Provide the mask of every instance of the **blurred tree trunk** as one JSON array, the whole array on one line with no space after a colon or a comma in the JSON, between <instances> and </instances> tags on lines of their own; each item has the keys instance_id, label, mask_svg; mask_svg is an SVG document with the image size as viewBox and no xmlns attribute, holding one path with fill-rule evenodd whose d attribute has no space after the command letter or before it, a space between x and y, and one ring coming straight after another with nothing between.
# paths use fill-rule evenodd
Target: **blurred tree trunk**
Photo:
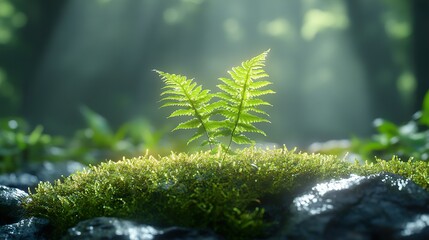
<instances>
[{"instance_id":1,"label":"blurred tree trunk","mask_svg":"<svg viewBox=\"0 0 429 240\"><path fill-rule=\"evenodd\" d=\"M50 32L51 26L54 25L56 17L62 5L67 0L46 0L43 2L37 1L16 0L8 2L14 7L10 12L5 10L6 18L13 18L6 14L22 14L25 18L25 24L21 27L15 29L9 27L11 21L6 20L5 25L6 30L12 29L10 42L0 44L0 68L6 72L7 80L12 86L13 99L8 102L4 102L0 110L0 115L7 116L22 116L26 114L26 109L31 108L31 102L29 99L33 85L33 76L45 44Z\"/></svg>"},{"instance_id":2,"label":"blurred tree trunk","mask_svg":"<svg viewBox=\"0 0 429 240\"><path fill-rule=\"evenodd\" d=\"M350 25L349 29L352 43L354 43L354 47L366 74L367 87L367 91L371 106L370 113L372 118L382 117L395 122L403 122L409 117L400 98L396 83L401 70L399 66L395 64L389 37L387 35L382 18L384 7L381 2L369 0L346 0L345 3L348 13Z\"/></svg>"},{"instance_id":3,"label":"blurred tree trunk","mask_svg":"<svg viewBox=\"0 0 429 240\"><path fill-rule=\"evenodd\" d=\"M27 119L31 119L31 116L34 105L35 97L34 99L35 78L36 72L43 56L45 50L49 43L53 31L58 19L62 12L63 6L67 4L68 0L46 0L41 2L39 1L21 2L21 10L25 12L28 20L20 35L22 47L16 50L20 51L20 64L14 63L14 67L17 68L19 75L18 77L22 83L21 89L22 95L22 106L19 115L23 116Z\"/></svg>"},{"instance_id":4,"label":"blurred tree trunk","mask_svg":"<svg viewBox=\"0 0 429 240\"><path fill-rule=\"evenodd\" d=\"M415 75L417 82L416 95L414 107L414 111L419 111L422 107L422 103L424 96L429 89L429 0L415 0L411 2L412 6L413 26L413 36L412 45L414 65L414 69Z\"/></svg>"}]
</instances>

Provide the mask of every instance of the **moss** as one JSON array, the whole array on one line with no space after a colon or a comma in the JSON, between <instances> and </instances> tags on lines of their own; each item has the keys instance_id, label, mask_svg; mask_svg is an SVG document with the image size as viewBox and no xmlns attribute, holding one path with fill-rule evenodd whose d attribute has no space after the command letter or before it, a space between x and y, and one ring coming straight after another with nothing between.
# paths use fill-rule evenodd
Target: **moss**
<instances>
[{"instance_id":1,"label":"moss","mask_svg":"<svg viewBox=\"0 0 429 240\"><path fill-rule=\"evenodd\" d=\"M93 166L54 183L41 183L24 206L30 215L46 217L52 221L59 233L83 220L99 216L110 216L121 217L159 226L177 225L212 229L218 233L231 238L247 238L261 235L272 222L265 217L262 199L280 193L291 194L313 182L346 176L352 173L367 174L384 171L396 173L410 178L427 189L429 178L428 162L402 162L395 159L388 162L384 161L363 165L348 163L334 156L315 154L299 153L285 149L263 150L248 148L222 159L222 151L215 155L205 152L190 154L180 153L158 158L148 155L142 157L102 163L97 166Z\"/></svg>"}]
</instances>

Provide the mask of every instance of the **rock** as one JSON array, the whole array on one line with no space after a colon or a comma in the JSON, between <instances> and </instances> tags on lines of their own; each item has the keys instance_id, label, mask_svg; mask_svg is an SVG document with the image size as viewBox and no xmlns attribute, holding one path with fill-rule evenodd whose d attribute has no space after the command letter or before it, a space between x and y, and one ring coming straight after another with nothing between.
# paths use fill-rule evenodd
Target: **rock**
<instances>
[{"instance_id":1,"label":"rock","mask_svg":"<svg viewBox=\"0 0 429 240\"><path fill-rule=\"evenodd\" d=\"M0 174L0 185L16 188L26 191L30 188L30 189L34 189L40 181L48 181L52 183L57 179L59 179L63 176L66 177L75 172L83 169L84 165L78 162L72 161L66 161L62 162L45 162L41 163L33 164L28 167L21 172L4 174Z\"/></svg>"},{"instance_id":2,"label":"rock","mask_svg":"<svg viewBox=\"0 0 429 240\"><path fill-rule=\"evenodd\" d=\"M63 176L66 177L75 172L83 169L84 165L78 162L74 161L51 162L46 161L40 164L36 164L29 167L25 171L35 175L41 181L46 181L53 182L58 179L59 179Z\"/></svg>"},{"instance_id":3,"label":"rock","mask_svg":"<svg viewBox=\"0 0 429 240\"><path fill-rule=\"evenodd\" d=\"M354 240L379 239L409 239L418 240L429 239L429 193L408 179L390 173L383 173L365 177L352 174L349 178L318 184L309 191L294 199L291 209L288 225L280 238L295 239L350 239Z\"/></svg>"},{"instance_id":4,"label":"rock","mask_svg":"<svg viewBox=\"0 0 429 240\"><path fill-rule=\"evenodd\" d=\"M12 188L0 185L0 225L3 225L17 222L22 219L22 217L24 214L24 210L21 205L24 198L29 195L23 191L16 188Z\"/></svg>"},{"instance_id":5,"label":"rock","mask_svg":"<svg viewBox=\"0 0 429 240\"><path fill-rule=\"evenodd\" d=\"M35 239L40 240L49 239L48 235L50 231L49 224L49 220L41 218L31 217L33 218L24 219L16 223L5 225L0 227L0 239L16 240L27 239Z\"/></svg>"},{"instance_id":6,"label":"rock","mask_svg":"<svg viewBox=\"0 0 429 240\"><path fill-rule=\"evenodd\" d=\"M159 234L159 230L147 225L138 225L131 221L123 220L115 218L101 217L97 218L86 220L79 223L74 227L69 229L67 233L63 238L63 240L80 238L79 239L83 240L88 239L88 240L93 239L111 239L124 240L128 239L143 240L153 239L155 235Z\"/></svg>"},{"instance_id":7,"label":"rock","mask_svg":"<svg viewBox=\"0 0 429 240\"><path fill-rule=\"evenodd\" d=\"M194 229L193 229L177 227L173 227L162 230L158 235L155 236L154 240L218 240L223 239L208 230Z\"/></svg>"},{"instance_id":8,"label":"rock","mask_svg":"<svg viewBox=\"0 0 429 240\"><path fill-rule=\"evenodd\" d=\"M8 174L1 174L0 177L0 185L16 188L26 191L30 188L34 188L38 184L39 180L36 176L31 174L25 173L10 173Z\"/></svg>"},{"instance_id":9,"label":"rock","mask_svg":"<svg viewBox=\"0 0 429 240\"><path fill-rule=\"evenodd\" d=\"M87 240L113 239L118 240L216 240L221 239L209 231L172 227L174 228L168 228L164 230L147 225L141 224L131 221L116 218L100 217L97 218L86 220L79 223L74 227L69 229L66 235L61 239L66 240L76 239Z\"/></svg>"}]
</instances>

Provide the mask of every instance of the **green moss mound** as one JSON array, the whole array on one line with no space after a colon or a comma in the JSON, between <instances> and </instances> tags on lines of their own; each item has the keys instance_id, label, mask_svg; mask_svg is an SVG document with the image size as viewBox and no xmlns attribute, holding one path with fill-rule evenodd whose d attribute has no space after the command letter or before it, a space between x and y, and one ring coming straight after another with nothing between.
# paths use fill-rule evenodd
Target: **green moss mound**
<instances>
[{"instance_id":1,"label":"green moss mound","mask_svg":"<svg viewBox=\"0 0 429 240\"><path fill-rule=\"evenodd\" d=\"M351 173L368 174L384 171L395 173L410 178L425 188L429 187L429 170L427 162L402 162L396 159L363 165L348 163L334 156L327 155L299 153L285 149L263 150L248 147L223 159L223 153L213 154L206 152L191 154L180 153L158 158L148 155L139 158L125 159L116 162L110 161L86 169L54 183L40 183L25 205L29 215L50 218L59 234L82 220L100 216L108 216L121 217L159 226L179 225L188 227L209 228L229 238L246 238L260 236L273 223L264 216L263 199L279 193L294 195L301 188L315 182L333 178L345 177Z\"/></svg>"}]
</instances>

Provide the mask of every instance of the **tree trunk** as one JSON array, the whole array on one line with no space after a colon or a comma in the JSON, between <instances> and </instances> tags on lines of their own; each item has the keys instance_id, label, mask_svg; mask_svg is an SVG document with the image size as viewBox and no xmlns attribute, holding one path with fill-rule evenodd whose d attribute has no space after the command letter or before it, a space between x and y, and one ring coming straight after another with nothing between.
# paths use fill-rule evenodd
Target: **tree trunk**
<instances>
[{"instance_id":1,"label":"tree trunk","mask_svg":"<svg viewBox=\"0 0 429 240\"><path fill-rule=\"evenodd\" d=\"M412 45L414 65L414 70L417 83L415 102L414 107L415 111L418 111L422 109L422 105L423 99L426 93L429 89L429 1L425 0L415 0L411 1L412 5L413 17L413 34Z\"/></svg>"},{"instance_id":2,"label":"tree trunk","mask_svg":"<svg viewBox=\"0 0 429 240\"><path fill-rule=\"evenodd\" d=\"M362 0L358 1L352 0L346 0L346 5L350 21L350 30L351 39L354 44L356 53L360 60L366 74L367 84L367 91L371 106L370 113L372 118L376 118L381 117L396 122L402 122L410 118L407 115L399 94L396 83L400 73L400 67L393 60L394 58L391 44L384 27L382 18L384 7L380 2L369 0Z\"/></svg>"}]
</instances>

